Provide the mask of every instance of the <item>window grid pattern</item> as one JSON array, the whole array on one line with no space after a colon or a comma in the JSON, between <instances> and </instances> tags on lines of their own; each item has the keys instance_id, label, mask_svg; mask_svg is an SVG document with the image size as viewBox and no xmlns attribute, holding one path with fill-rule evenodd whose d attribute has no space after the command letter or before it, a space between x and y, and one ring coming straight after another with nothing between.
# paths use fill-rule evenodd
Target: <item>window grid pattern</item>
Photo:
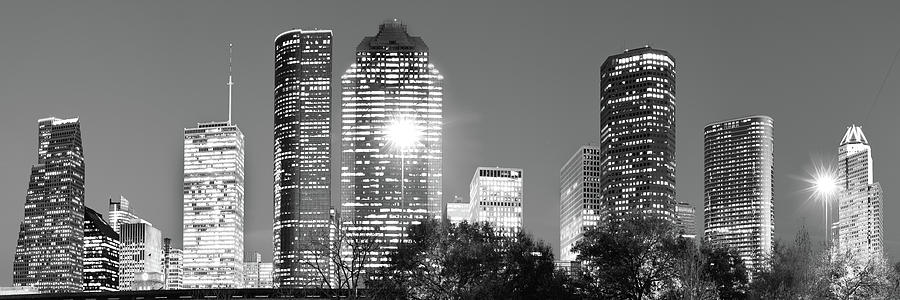
<instances>
[{"instance_id":1,"label":"window grid pattern","mask_svg":"<svg viewBox=\"0 0 900 300\"><path fill-rule=\"evenodd\" d=\"M197 128L185 128L184 137L183 233L183 288L240 288L243 284L244 224L244 136L236 125L226 122L199 123Z\"/></svg>"},{"instance_id":2,"label":"window grid pattern","mask_svg":"<svg viewBox=\"0 0 900 300\"><path fill-rule=\"evenodd\" d=\"M766 116L752 116L712 123L706 126L704 132L704 226L704 236L709 241L726 245L736 250L750 270L759 270L774 250L774 153L773 120Z\"/></svg>"},{"instance_id":3,"label":"window grid pattern","mask_svg":"<svg viewBox=\"0 0 900 300\"><path fill-rule=\"evenodd\" d=\"M24 207L24 219L20 227L19 238L17 242L13 271L13 285L18 286L31 286L44 293L81 292L83 287L84 209L85 160L82 145L80 123L78 119L62 119L50 117L38 120L38 162L31 169Z\"/></svg>"},{"instance_id":4,"label":"window grid pattern","mask_svg":"<svg viewBox=\"0 0 900 300\"><path fill-rule=\"evenodd\" d=\"M675 127L675 61L668 52L648 47L643 47L608 57L601 67L600 82L600 134L601 170L601 193L606 207L604 220L651 217L675 222Z\"/></svg>"},{"instance_id":5,"label":"window grid pattern","mask_svg":"<svg viewBox=\"0 0 900 300\"><path fill-rule=\"evenodd\" d=\"M600 224L604 211L600 190L600 147L595 145L584 145L576 152L560 170L560 258L564 261L572 261L576 260L576 254L572 252L574 245L583 238L584 232Z\"/></svg>"},{"instance_id":6,"label":"window grid pattern","mask_svg":"<svg viewBox=\"0 0 900 300\"><path fill-rule=\"evenodd\" d=\"M368 269L386 266L390 251L395 249L406 228L427 218L440 218L442 207L441 177L442 171L442 120L443 78L429 60L429 49L422 39L408 34L405 25L395 20L382 23L376 36L364 38L357 48L355 61L342 77L342 102L341 139L342 143L341 184L342 222L352 236L376 237L380 248L365 265ZM407 120L420 131L418 141L413 145L400 149L389 140L388 127L396 119Z\"/></svg>"},{"instance_id":7,"label":"window grid pattern","mask_svg":"<svg viewBox=\"0 0 900 300\"><path fill-rule=\"evenodd\" d=\"M332 32L328 30L292 30L280 34L275 40L275 83L274 178L275 186L273 239L274 243L274 276L278 287L301 287L317 283L314 279L318 277L317 270L309 266L319 264L308 262L327 260L314 254L311 240L323 237L327 232L331 202L331 132L332 78Z\"/></svg>"},{"instance_id":8,"label":"window grid pattern","mask_svg":"<svg viewBox=\"0 0 900 300\"><path fill-rule=\"evenodd\" d=\"M854 254L853 261L865 263L873 259L884 259L882 208L882 191L879 183L873 181L873 164L871 148L860 127L854 125L849 127L840 145L838 152L838 163L840 190L838 205L838 232L837 237L839 254L850 253Z\"/></svg>"}]
</instances>

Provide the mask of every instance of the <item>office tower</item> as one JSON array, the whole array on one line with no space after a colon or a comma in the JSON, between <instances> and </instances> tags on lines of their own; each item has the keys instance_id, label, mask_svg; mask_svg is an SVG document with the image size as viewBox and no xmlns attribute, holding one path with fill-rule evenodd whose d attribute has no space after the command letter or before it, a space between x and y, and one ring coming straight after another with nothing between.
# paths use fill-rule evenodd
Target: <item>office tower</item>
<instances>
[{"instance_id":1,"label":"office tower","mask_svg":"<svg viewBox=\"0 0 900 300\"><path fill-rule=\"evenodd\" d=\"M604 215L600 187L600 166L601 160L599 147L595 145L584 145L574 153L560 170L560 260L565 261L572 261L576 259L576 254L572 252L574 245L583 238L584 232L595 226L599 225Z\"/></svg>"},{"instance_id":2,"label":"office tower","mask_svg":"<svg viewBox=\"0 0 900 300\"><path fill-rule=\"evenodd\" d=\"M873 162L871 148L860 127L851 124L841 141L838 153L839 186L840 190L838 208L839 222L838 245L839 255L851 254L854 262L863 264L884 259L882 208L882 192L879 182L874 182L873 173Z\"/></svg>"},{"instance_id":3,"label":"office tower","mask_svg":"<svg viewBox=\"0 0 900 300\"><path fill-rule=\"evenodd\" d=\"M644 217L656 218L675 222L675 150L675 100L675 60L668 52L646 46L608 57L601 67L600 82L600 121L601 193L610 220L617 220Z\"/></svg>"},{"instance_id":4,"label":"office tower","mask_svg":"<svg viewBox=\"0 0 900 300\"><path fill-rule=\"evenodd\" d=\"M516 237L517 233L521 232L523 227L524 174L522 169L497 167L478 167L470 184L470 196L474 221L491 223L498 231L501 236L510 237Z\"/></svg>"},{"instance_id":5,"label":"office tower","mask_svg":"<svg viewBox=\"0 0 900 300\"><path fill-rule=\"evenodd\" d=\"M185 128L184 133L183 192L183 287L192 289L203 288L240 288L243 283L244 217L244 136L238 126L232 123L232 88L234 84L231 74L230 45L229 46L229 79L227 85L229 89L229 113L227 122L212 122L198 123L197 128Z\"/></svg>"},{"instance_id":6,"label":"office tower","mask_svg":"<svg viewBox=\"0 0 900 300\"><path fill-rule=\"evenodd\" d=\"M163 272L165 285L165 289L182 289L183 281L182 263L183 255L183 251L180 249L172 247L170 238L164 238L163 249L163 266L164 270Z\"/></svg>"},{"instance_id":7,"label":"office tower","mask_svg":"<svg viewBox=\"0 0 900 300\"><path fill-rule=\"evenodd\" d=\"M408 34L406 25L395 19L381 24L377 35L364 38L357 47L355 61L342 77L342 118L341 122L342 158L341 170L342 216L351 235L377 237L380 249L366 266L371 268L385 266L388 252L395 248L408 226L429 218L440 218L442 206L441 178L442 170L442 77L429 60L429 49L422 39Z\"/></svg>"},{"instance_id":8,"label":"office tower","mask_svg":"<svg viewBox=\"0 0 900 300\"><path fill-rule=\"evenodd\" d=\"M86 292L118 291L119 281L119 251L120 245L119 236L108 223L104 220L103 216L92 209L85 207L84 228L84 247L83 290Z\"/></svg>"},{"instance_id":9,"label":"office tower","mask_svg":"<svg viewBox=\"0 0 900 300\"><path fill-rule=\"evenodd\" d=\"M260 253L255 253L255 260L253 261L244 262L245 278L244 288L273 288L273 263L263 263Z\"/></svg>"},{"instance_id":10,"label":"office tower","mask_svg":"<svg viewBox=\"0 0 900 300\"><path fill-rule=\"evenodd\" d=\"M120 224L120 238L121 246L120 251L119 290L142 290L161 289L163 285L162 263L163 259L162 239L160 231L144 220L136 222Z\"/></svg>"},{"instance_id":11,"label":"office tower","mask_svg":"<svg viewBox=\"0 0 900 300\"><path fill-rule=\"evenodd\" d=\"M126 223L130 223L139 220L128 200L123 195L117 201L112 198L109 199L108 218L108 223L116 233L119 233L119 224Z\"/></svg>"},{"instance_id":12,"label":"office tower","mask_svg":"<svg viewBox=\"0 0 900 300\"><path fill-rule=\"evenodd\" d=\"M472 205L470 201L466 200L460 195L453 195L453 198L451 202L447 202L445 209L446 217L450 222L454 224L458 224L464 221L471 223L473 222L473 216Z\"/></svg>"},{"instance_id":13,"label":"office tower","mask_svg":"<svg viewBox=\"0 0 900 300\"><path fill-rule=\"evenodd\" d=\"M51 117L38 120L38 163L32 166L26 194L24 220L20 226L19 239L17 243L17 253L13 269L13 285L18 286L32 286L44 293L81 292L83 284L83 272L84 231L85 163L79 119L62 119Z\"/></svg>"},{"instance_id":14,"label":"office tower","mask_svg":"<svg viewBox=\"0 0 900 300\"><path fill-rule=\"evenodd\" d=\"M677 202L676 207L676 230L681 233L682 237L695 238L696 236L696 229L695 210L693 206L688 203L684 202Z\"/></svg>"},{"instance_id":15,"label":"office tower","mask_svg":"<svg viewBox=\"0 0 900 300\"><path fill-rule=\"evenodd\" d=\"M774 158L773 119L766 116L749 116L708 124L704 130L704 163L705 195L704 212L705 238L711 242L726 245L736 250L750 270L758 271L762 267L765 259L773 253L774 229Z\"/></svg>"},{"instance_id":16,"label":"office tower","mask_svg":"<svg viewBox=\"0 0 900 300\"><path fill-rule=\"evenodd\" d=\"M198 123L198 127L185 129L184 142L183 233L183 284L185 288L239 288L243 282L242 278L244 231L244 137L239 128L229 122Z\"/></svg>"},{"instance_id":17,"label":"office tower","mask_svg":"<svg viewBox=\"0 0 900 300\"><path fill-rule=\"evenodd\" d=\"M300 287L310 284L310 280L315 278L317 271L309 268L309 261L319 259L310 248L318 238L326 237L331 203L331 145L332 59L332 30L305 30L295 29L280 34L275 38L274 141L274 224L273 228L275 277L279 287Z\"/></svg>"}]
</instances>

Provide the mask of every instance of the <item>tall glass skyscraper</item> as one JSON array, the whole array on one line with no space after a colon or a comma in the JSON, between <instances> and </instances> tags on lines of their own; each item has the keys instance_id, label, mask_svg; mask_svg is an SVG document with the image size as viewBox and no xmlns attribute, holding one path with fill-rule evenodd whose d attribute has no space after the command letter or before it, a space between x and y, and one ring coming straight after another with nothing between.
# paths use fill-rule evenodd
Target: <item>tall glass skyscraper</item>
<instances>
[{"instance_id":1,"label":"tall glass skyscraper","mask_svg":"<svg viewBox=\"0 0 900 300\"><path fill-rule=\"evenodd\" d=\"M429 60L429 48L420 37L409 36L406 25L395 19L380 24L378 35L364 38L356 48L356 60L342 77L342 150L341 178L342 216L346 227L353 236L376 236L382 246L366 267L385 266L389 250L394 249L406 227L428 218L440 218L442 206L441 178L442 170L442 77Z\"/></svg>"},{"instance_id":2,"label":"tall glass skyscraper","mask_svg":"<svg viewBox=\"0 0 900 300\"><path fill-rule=\"evenodd\" d=\"M115 232L111 226L103 219L102 215L85 206L84 233L84 260L83 277L84 281L83 288L84 292L93 292L118 291L119 281L119 251L120 247L119 234Z\"/></svg>"},{"instance_id":3,"label":"tall glass skyscraper","mask_svg":"<svg viewBox=\"0 0 900 300\"><path fill-rule=\"evenodd\" d=\"M634 217L649 217L675 221L675 166L675 128L675 60L668 52L646 46L608 57L601 67L600 76L600 155L602 159L600 167L601 183L599 188L610 219L626 219Z\"/></svg>"},{"instance_id":4,"label":"tall glass skyscraper","mask_svg":"<svg viewBox=\"0 0 900 300\"><path fill-rule=\"evenodd\" d=\"M332 30L302 30L298 29L284 32L275 37L274 138L274 265L275 281L278 287L302 287L310 284L319 276L310 265L318 265L314 261L328 259L314 256L313 245L328 245L314 240L328 237L327 233L331 203L331 160L332 50Z\"/></svg>"},{"instance_id":5,"label":"tall glass skyscraper","mask_svg":"<svg viewBox=\"0 0 900 300\"><path fill-rule=\"evenodd\" d=\"M584 145L578 149L560 170L560 259L564 261L572 261L576 259L576 254L572 252L574 245L583 238L583 233L592 227L599 225L604 215L600 187L600 168L601 160L599 147L595 145Z\"/></svg>"},{"instance_id":6,"label":"tall glass skyscraper","mask_svg":"<svg viewBox=\"0 0 900 300\"><path fill-rule=\"evenodd\" d=\"M684 202L678 202L676 205L676 229L681 232L683 237L696 238L696 212L694 207L688 203Z\"/></svg>"},{"instance_id":7,"label":"tall glass skyscraper","mask_svg":"<svg viewBox=\"0 0 900 300\"><path fill-rule=\"evenodd\" d=\"M13 285L18 286L31 286L45 293L82 292L83 282L85 163L79 119L62 119L51 117L38 120L38 163L32 166L26 194L24 220L21 224L13 269Z\"/></svg>"},{"instance_id":8,"label":"tall glass skyscraper","mask_svg":"<svg viewBox=\"0 0 900 300\"><path fill-rule=\"evenodd\" d=\"M763 265L765 259L773 253L774 245L774 156L773 119L767 116L749 116L708 124L704 130L704 165L705 197L704 210L705 240L726 245L736 250L750 270L759 270Z\"/></svg>"},{"instance_id":9,"label":"tall glass skyscraper","mask_svg":"<svg viewBox=\"0 0 900 300\"><path fill-rule=\"evenodd\" d=\"M501 236L514 238L522 231L524 223L524 174L523 169L498 167L478 167L470 183L470 195L473 217L475 222L486 222L492 224Z\"/></svg>"},{"instance_id":10,"label":"tall glass skyscraper","mask_svg":"<svg viewBox=\"0 0 900 300\"><path fill-rule=\"evenodd\" d=\"M841 141L838 153L838 163L840 192L838 207L838 247L839 255L850 253L855 263L867 263L871 260L879 260L884 259L882 208L883 194L879 183L874 181L871 148L860 127L852 125L848 129Z\"/></svg>"},{"instance_id":11,"label":"tall glass skyscraper","mask_svg":"<svg viewBox=\"0 0 900 300\"><path fill-rule=\"evenodd\" d=\"M209 122L200 124L195 128L185 128L184 133L183 237L183 288L240 288L243 283L242 275L244 248L244 136L238 127L230 122Z\"/></svg>"}]
</instances>

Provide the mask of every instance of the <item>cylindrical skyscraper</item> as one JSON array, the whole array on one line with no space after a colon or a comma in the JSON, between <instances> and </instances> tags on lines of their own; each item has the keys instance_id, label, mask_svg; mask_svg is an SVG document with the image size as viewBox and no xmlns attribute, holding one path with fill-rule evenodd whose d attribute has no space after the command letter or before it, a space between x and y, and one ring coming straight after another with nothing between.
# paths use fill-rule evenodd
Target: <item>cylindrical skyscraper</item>
<instances>
[{"instance_id":1,"label":"cylindrical skyscraper","mask_svg":"<svg viewBox=\"0 0 900 300\"><path fill-rule=\"evenodd\" d=\"M749 116L708 124L704 130L704 192L705 196L704 213L704 237L709 241L726 245L736 250L750 270L759 270L765 259L773 253L774 241L774 156L773 119L767 116Z\"/></svg>"},{"instance_id":2,"label":"cylindrical skyscraper","mask_svg":"<svg viewBox=\"0 0 900 300\"><path fill-rule=\"evenodd\" d=\"M606 214L605 221L647 216L675 222L675 166L675 60L667 51L647 47L628 50L621 54L608 57L601 67L600 74L600 173L601 182L600 187Z\"/></svg>"},{"instance_id":3,"label":"cylindrical skyscraper","mask_svg":"<svg viewBox=\"0 0 900 300\"><path fill-rule=\"evenodd\" d=\"M321 239L327 239L331 202L331 152L332 54L332 30L304 30L296 29L279 34L275 39L274 76L274 210L273 238L274 244L274 282L277 287L305 287L318 278L317 269L310 266L324 263L312 247L316 245L328 245Z\"/></svg>"}]
</instances>

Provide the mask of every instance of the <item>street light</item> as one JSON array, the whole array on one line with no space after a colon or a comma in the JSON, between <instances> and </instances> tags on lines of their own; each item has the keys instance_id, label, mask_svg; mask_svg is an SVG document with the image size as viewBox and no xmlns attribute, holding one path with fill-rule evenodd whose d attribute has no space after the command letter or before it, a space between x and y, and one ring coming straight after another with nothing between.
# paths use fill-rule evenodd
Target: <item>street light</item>
<instances>
[{"instance_id":1,"label":"street light","mask_svg":"<svg viewBox=\"0 0 900 300\"><path fill-rule=\"evenodd\" d=\"M821 201L824 209L825 230L826 244L831 242L829 238L831 229L831 225L828 220L829 214L829 206L830 202L836 199L841 189L840 184L840 174L836 167L832 164L819 161L813 163L813 168L809 173L812 178L806 180L810 185L806 190L811 191L810 198Z\"/></svg>"},{"instance_id":2,"label":"street light","mask_svg":"<svg viewBox=\"0 0 900 300\"><path fill-rule=\"evenodd\" d=\"M405 201L405 153L408 149L417 145L422 135L422 131L413 117L403 116L398 116L393 118L386 128L386 133L387 139L391 146L400 150L401 170L401 185L400 206L401 218L404 211ZM401 243L403 236L403 232L406 228L404 226L401 232Z\"/></svg>"}]
</instances>

